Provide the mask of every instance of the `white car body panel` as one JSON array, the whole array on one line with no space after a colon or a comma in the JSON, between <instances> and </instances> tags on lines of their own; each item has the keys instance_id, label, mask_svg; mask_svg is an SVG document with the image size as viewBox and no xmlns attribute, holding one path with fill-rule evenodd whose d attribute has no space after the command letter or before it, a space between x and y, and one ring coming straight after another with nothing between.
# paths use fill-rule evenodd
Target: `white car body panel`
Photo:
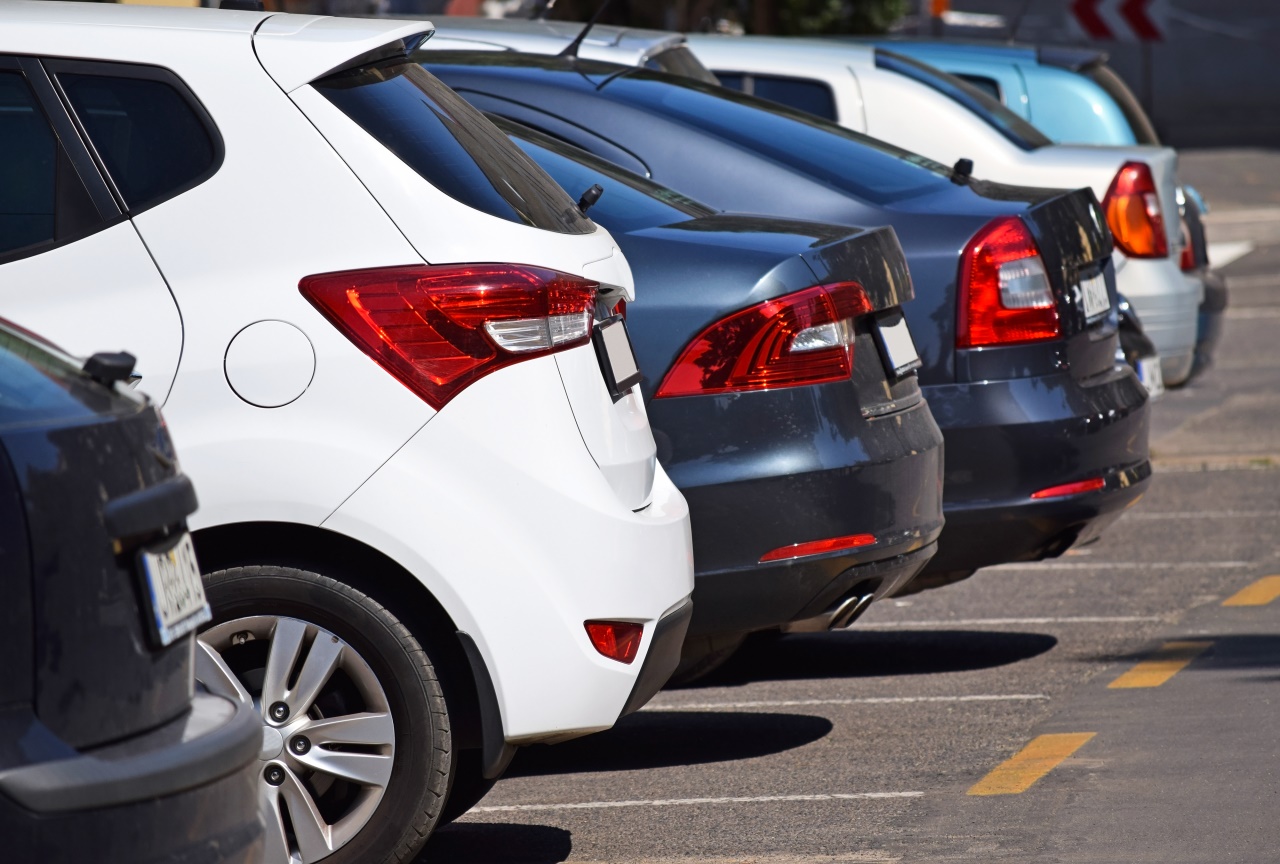
<instances>
[{"instance_id":1,"label":"white car body panel","mask_svg":"<svg viewBox=\"0 0 1280 864\"><path fill-rule=\"evenodd\" d=\"M1052 145L1025 151L956 101L922 83L893 71L875 66L875 48L820 40L759 37L732 37L689 34L688 47L713 71L755 73L823 81L835 95L839 124L951 166L963 157L974 161L974 176L1006 183L1047 188L1090 188L1101 202L1124 163L1140 160L1150 166L1159 195L1169 252L1165 259L1131 259L1125 267L1117 267L1117 289L1130 299L1144 324L1175 318L1152 333L1170 383L1179 383L1187 377L1176 373L1185 363L1187 371L1194 351L1197 311L1203 292L1190 292L1177 264L1182 242L1176 196L1176 152L1168 148L1144 146L1114 147L1075 145ZM846 114L849 98L842 94L855 88L864 110Z\"/></svg>"},{"instance_id":2,"label":"white car body panel","mask_svg":"<svg viewBox=\"0 0 1280 864\"><path fill-rule=\"evenodd\" d=\"M458 16L432 16L432 23L437 27L437 35L422 46L429 50L512 50L538 54L558 54L580 33L584 23L553 20L502 19ZM635 66L643 66L652 57L664 51L685 44L685 37L679 33L598 24L593 26L578 50L578 57Z\"/></svg>"},{"instance_id":3,"label":"white car body panel","mask_svg":"<svg viewBox=\"0 0 1280 864\"><path fill-rule=\"evenodd\" d=\"M272 26L268 53L283 85L275 83L255 57L252 33L265 14L36 1L0 5L0 53L123 61L167 67L183 79L211 115L225 143L224 161L212 177L110 229L0 267L0 290L35 283L45 292L27 315L6 300L6 314L81 353L145 342L108 310L58 324L85 292L117 284L98 255L70 253L135 227L155 260L150 274L136 261L118 275L136 274L138 300L126 309L135 329L150 326L182 351L172 389L164 385L159 348L142 352L143 388L165 403L166 418L201 501L192 529L263 520L324 527L373 546L416 576L479 647L499 690L505 737L522 742L605 728L617 720L643 665L654 630L648 626L638 656L629 666L604 658L590 645L582 621L596 616L649 623L686 602L693 584L688 511L683 498L646 453L653 439L629 397L614 405L600 383L584 384L590 344L506 367L472 384L437 412L353 345L298 292L300 278L346 269L448 262L509 262L558 269L633 291L631 272L606 231L571 237L482 214L434 189L334 109L322 136L303 111L326 101L300 79L341 65L343 52L363 53L383 35L422 31L421 23L355 22L360 39L341 39L342 21L287 17ZM285 322L307 337L290 340L290 370L315 365L304 392L279 408L256 407L228 384L226 352L237 335L258 322ZM291 39L315 41L313 46L282 47ZM636 498L637 513L618 496Z\"/></svg>"}]
</instances>

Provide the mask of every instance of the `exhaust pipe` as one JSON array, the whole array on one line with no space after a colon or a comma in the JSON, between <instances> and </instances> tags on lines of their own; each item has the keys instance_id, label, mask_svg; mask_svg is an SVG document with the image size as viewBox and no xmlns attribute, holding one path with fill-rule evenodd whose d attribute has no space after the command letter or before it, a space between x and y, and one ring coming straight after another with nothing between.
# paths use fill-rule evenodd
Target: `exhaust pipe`
<instances>
[{"instance_id":1,"label":"exhaust pipe","mask_svg":"<svg viewBox=\"0 0 1280 864\"><path fill-rule=\"evenodd\" d=\"M812 618L791 622L780 627L783 633L812 633L845 628L852 624L870 605L875 596L874 591L866 591L865 589L845 597L825 612Z\"/></svg>"}]
</instances>

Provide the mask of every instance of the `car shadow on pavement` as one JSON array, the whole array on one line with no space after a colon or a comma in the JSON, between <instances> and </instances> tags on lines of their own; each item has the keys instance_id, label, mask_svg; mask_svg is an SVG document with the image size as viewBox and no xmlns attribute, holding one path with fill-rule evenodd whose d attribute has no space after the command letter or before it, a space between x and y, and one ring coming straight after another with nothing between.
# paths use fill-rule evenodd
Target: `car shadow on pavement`
<instances>
[{"instance_id":1,"label":"car shadow on pavement","mask_svg":"<svg viewBox=\"0 0 1280 864\"><path fill-rule=\"evenodd\" d=\"M1192 641L1212 643L1204 652L1194 657L1188 672L1225 670L1255 674L1242 676L1236 680L1269 684L1280 680L1280 635L1260 633L1211 634L1197 633L1186 637L1170 636L1161 641L1170 642ZM1125 665L1151 660L1159 643L1154 643L1139 651L1130 653L1098 655L1078 658L1079 662ZM1188 673L1180 672L1180 676Z\"/></svg>"},{"instance_id":2,"label":"car shadow on pavement","mask_svg":"<svg viewBox=\"0 0 1280 864\"><path fill-rule=\"evenodd\" d=\"M881 677L959 672L991 668L1019 662L1045 653L1057 645L1057 639L1049 634L955 630L903 631L859 631L855 628L851 630L794 635L756 634L719 670L695 682L694 687L738 686L754 681Z\"/></svg>"},{"instance_id":3,"label":"car shadow on pavement","mask_svg":"<svg viewBox=\"0 0 1280 864\"><path fill-rule=\"evenodd\" d=\"M504 776L508 777L637 770L749 759L801 747L826 736L834 726L825 718L800 714L645 710L621 719L613 729L553 746L532 745L521 749Z\"/></svg>"},{"instance_id":4,"label":"car shadow on pavement","mask_svg":"<svg viewBox=\"0 0 1280 864\"><path fill-rule=\"evenodd\" d=\"M571 832L561 828L537 825L455 822L436 831L429 840L422 853L415 859L414 864L554 864L565 861L572 850Z\"/></svg>"}]
</instances>

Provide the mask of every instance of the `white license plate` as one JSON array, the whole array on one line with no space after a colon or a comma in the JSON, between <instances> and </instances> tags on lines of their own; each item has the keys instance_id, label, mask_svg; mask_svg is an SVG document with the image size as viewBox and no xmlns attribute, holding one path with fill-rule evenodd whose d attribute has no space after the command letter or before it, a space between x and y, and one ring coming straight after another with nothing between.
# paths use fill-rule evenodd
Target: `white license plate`
<instances>
[{"instance_id":1,"label":"white license plate","mask_svg":"<svg viewBox=\"0 0 1280 864\"><path fill-rule=\"evenodd\" d=\"M894 376L900 376L922 365L905 318L900 310L894 309L877 315L875 319L876 331L887 369Z\"/></svg>"},{"instance_id":2,"label":"white license plate","mask_svg":"<svg viewBox=\"0 0 1280 864\"><path fill-rule=\"evenodd\" d=\"M1165 388L1163 381L1161 364L1158 357L1141 358L1136 361L1137 371L1140 381L1153 399L1163 394Z\"/></svg>"},{"instance_id":3,"label":"white license plate","mask_svg":"<svg viewBox=\"0 0 1280 864\"><path fill-rule=\"evenodd\" d=\"M159 552L142 551L140 559L155 634L161 646L167 646L211 619L211 609L207 600L190 535L184 532L178 542L167 549Z\"/></svg>"},{"instance_id":4,"label":"white license plate","mask_svg":"<svg viewBox=\"0 0 1280 864\"><path fill-rule=\"evenodd\" d=\"M641 373L622 317L613 317L601 322L593 332L593 341L607 385L615 402L624 396L636 384L641 381Z\"/></svg>"},{"instance_id":5,"label":"white license plate","mask_svg":"<svg viewBox=\"0 0 1280 864\"><path fill-rule=\"evenodd\" d=\"M1105 278L1101 273L1087 279L1082 280L1080 284L1083 296L1083 302L1086 319L1091 321L1109 311L1111 306L1106 284Z\"/></svg>"}]
</instances>

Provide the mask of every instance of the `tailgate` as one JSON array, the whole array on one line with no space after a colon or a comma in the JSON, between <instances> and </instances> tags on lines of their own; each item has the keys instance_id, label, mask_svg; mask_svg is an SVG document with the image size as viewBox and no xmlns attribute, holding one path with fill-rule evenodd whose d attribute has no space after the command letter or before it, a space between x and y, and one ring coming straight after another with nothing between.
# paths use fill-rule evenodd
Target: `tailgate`
<instances>
[{"instance_id":1,"label":"tailgate","mask_svg":"<svg viewBox=\"0 0 1280 864\"><path fill-rule=\"evenodd\" d=\"M820 283L855 281L862 285L872 310L880 311L901 305L915 297L904 254L892 227L880 227L806 251L801 256L813 270Z\"/></svg>"}]
</instances>

